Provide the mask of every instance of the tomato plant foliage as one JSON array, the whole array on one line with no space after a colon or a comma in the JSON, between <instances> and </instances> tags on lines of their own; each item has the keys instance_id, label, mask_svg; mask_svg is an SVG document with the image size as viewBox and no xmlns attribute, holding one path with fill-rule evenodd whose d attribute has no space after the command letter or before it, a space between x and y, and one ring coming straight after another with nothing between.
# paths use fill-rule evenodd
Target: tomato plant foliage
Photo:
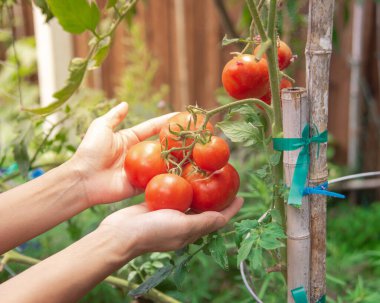
<instances>
[{"instance_id":1,"label":"tomato plant foliage","mask_svg":"<svg viewBox=\"0 0 380 303\"><path fill-rule=\"evenodd\" d=\"M88 2L87 0L67 0L63 1L57 0L46 0L49 7L52 12L64 29L66 31L74 34L78 34L82 33L87 30L95 31L98 24L100 20L100 11L95 1Z\"/></svg>"}]
</instances>

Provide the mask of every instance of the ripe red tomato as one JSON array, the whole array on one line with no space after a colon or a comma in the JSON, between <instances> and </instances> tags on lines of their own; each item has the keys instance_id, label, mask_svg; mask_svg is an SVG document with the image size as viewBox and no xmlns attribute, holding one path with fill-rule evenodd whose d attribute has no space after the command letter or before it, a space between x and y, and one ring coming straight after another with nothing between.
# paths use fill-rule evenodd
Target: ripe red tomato
<instances>
[{"instance_id":1,"label":"ripe red tomato","mask_svg":"<svg viewBox=\"0 0 380 303\"><path fill-rule=\"evenodd\" d=\"M172 209L184 212L189 208L192 200L193 194L193 190L191 184L183 178L177 175L171 174L161 174L153 177L146 187L145 196L148 208L152 211L162 209Z\"/></svg>"},{"instance_id":2,"label":"ripe red tomato","mask_svg":"<svg viewBox=\"0 0 380 303\"><path fill-rule=\"evenodd\" d=\"M232 165L228 164L221 169L210 174L205 174L195 171L191 164L188 164L184 169L182 174L186 180L188 180L192 186L193 190L193 197L191 205L191 209L195 212L214 211L221 211L230 205L234 199L238 191L240 184L240 179L238 174Z\"/></svg>"},{"instance_id":3,"label":"ripe red tomato","mask_svg":"<svg viewBox=\"0 0 380 303\"><path fill-rule=\"evenodd\" d=\"M161 144L156 141L144 141L132 146L128 151L124 163L124 167L129 181L132 186L139 188L145 188L149 181L156 175L166 173L167 169L165 161L161 156Z\"/></svg>"},{"instance_id":4,"label":"ripe red tomato","mask_svg":"<svg viewBox=\"0 0 380 303\"><path fill-rule=\"evenodd\" d=\"M279 41L278 46L277 53L278 51L278 59L279 69L282 70L286 68L290 65L292 57L292 52L290 48L285 42L281 41ZM254 55L256 55L260 48L260 45L254 49ZM262 58L266 58L266 54L264 54Z\"/></svg>"},{"instance_id":5,"label":"ripe red tomato","mask_svg":"<svg viewBox=\"0 0 380 303\"><path fill-rule=\"evenodd\" d=\"M195 130L200 128L204 121L205 117L199 114L198 113L196 123L194 123L194 119L191 113L187 112L181 112L168 120L168 124L162 128L159 135L161 144L164 149L167 144L167 149L176 148L182 147L183 141L177 136L169 132L169 126L171 131L177 132L181 131L180 125L184 130ZM178 160L182 160L184 156L183 151L173 151L171 154L177 158ZM206 125L206 129L212 134L214 130L212 125L209 121ZM189 146L194 140L188 137L185 141L185 146Z\"/></svg>"},{"instance_id":6,"label":"ripe red tomato","mask_svg":"<svg viewBox=\"0 0 380 303\"><path fill-rule=\"evenodd\" d=\"M204 170L212 172L218 170L222 168L227 164L229 159L230 153L229 147L226 141L219 137L215 136L211 136L211 140L205 144L200 143L202 142L197 142L194 147L193 152L193 159L196 165L200 168Z\"/></svg>"},{"instance_id":7,"label":"ripe red tomato","mask_svg":"<svg viewBox=\"0 0 380 303\"><path fill-rule=\"evenodd\" d=\"M257 62L253 55L240 55L230 60L225 66L222 73L222 79L223 85L228 94L236 99L255 98L260 98L269 90L269 78L267 61L264 58Z\"/></svg>"},{"instance_id":8,"label":"ripe red tomato","mask_svg":"<svg viewBox=\"0 0 380 303\"><path fill-rule=\"evenodd\" d=\"M280 91L285 88L288 88L293 86L291 81L285 78L282 78L280 84ZM271 104L271 100L272 96L271 95L271 91L269 90L267 94L260 98L261 100L270 105Z\"/></svg>"}]
</instances>

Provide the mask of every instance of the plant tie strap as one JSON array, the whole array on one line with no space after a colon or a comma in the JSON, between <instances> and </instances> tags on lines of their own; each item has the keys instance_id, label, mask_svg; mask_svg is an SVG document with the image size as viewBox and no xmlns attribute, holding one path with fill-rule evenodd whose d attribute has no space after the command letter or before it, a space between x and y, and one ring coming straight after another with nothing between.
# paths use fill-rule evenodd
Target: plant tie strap
<instances>
[{"instance_id":1,"label":"plant tie strap","mask_svg":"<svg viewBox=\"0 0 380 303\"><path fill-rule=\"evenodd\" d=\"M328 182L325 182L315 187L305 187L303 191L303 195L317 194L322 195L338 198L343 199L347 198L346 197L345 195L333 192L327 190L328 188Z\"/></svg>"},{"instance_id":2,"label":"plant tie strap","mask_svg":"<svg viewBox=\"0 0 380 303\"><path fill-rule=\"evenodd\" d=\"M291 290L291 292L295 303L308 303L308 301L306 291L304 287L302 286ZM324 295L315 303L326 303L326 296Z\"/></svg>"},{"instance_id":3,"label":"plant tie strap","mask_svg":"<svg viewBox=\"0 0 380 303\"><path fill-rule=\"evenodd\" d=\"M310 137L310 126L307 124L303 129L301 138L273 138L273 146L275 150L282 151L292 151L301 148L301 150L297 159L296 165L288 199L288 204L298 207L302 206L302 199L304 188L308 173L310 160L309 149L310 143L318 143L318 149L317 156L319 156L319 147L320 143L326 143L328 134L327 130L320 133L316 130L317 135Z\"/></svg>"}]
</instances>

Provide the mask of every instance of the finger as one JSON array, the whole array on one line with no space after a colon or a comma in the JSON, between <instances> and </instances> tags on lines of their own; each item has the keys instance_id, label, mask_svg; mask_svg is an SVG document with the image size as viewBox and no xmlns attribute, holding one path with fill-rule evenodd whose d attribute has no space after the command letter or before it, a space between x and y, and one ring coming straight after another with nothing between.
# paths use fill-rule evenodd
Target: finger
<instances>
[{"instance_id":1,"label":"finger","mask_svg":"<svg viewBox=\"0 0 380 303\"><path fill-rule=\"evenodd\" d=\"M178 113L171 113L165 115L148 120L131 128L124 130L119 131L125 136L126 136L129 141L136 143L144 140L158 133L165 124L167 123L168 119L172 117Z\"/></svg>"},{"instance_id":2,"label":"finger","mask_svg":"<svg viewBox=\"0 0 380 303\"><path fill-rule=\"evenodd\" d=\"M146 203L142 203L127 207L119 211L125 216L132 216L146 213L149 211L146 205Z\"/></svg>"},{"instance_id":3,"label":"finger","mask_svg":"<svg viewBox=\"0 0 380 303\"><path fill-rule=\"evenodd\" d=\"M215 231L225 226L228 221L221 213L212 211L208 211L210 212L205 212L200 214L187 216L187 220L189 221L191 228L191 233L198 236L196 237L198 238Z\"/></svg>"},{"instance_id":4,"label":"finger","mask_svg":"<svg viewBox=\"0 0 380 303\"><path fill-rule=\"evenodd\" d=\"M236 197L234 201L232 202L230 206L229 206L221 212L226 218L229 221L232 217L238 213L242 206L244 202L244 200L240 197Z\"/></svg>"},{"instance_id":5,"label":"finger","mask_svg":"<svg viewBox=\"0 0 380 303\"><path fill-rule=\"evenodd\" d=\"M210 211L204 212L200 214L196 214L187 216L188 219L192 227L192 231L200 236L206 235L219 229L226 225L231 218L239 211L243 204L243 199L237 196L230 206L224 210L220 212Z\"/></svg>"},{"instance_id":6,"label":"finger","mask_svg":"<svg viewBox=\"0 0 380 303\"><path fill-rule=\"evenodd\" d=\"M107 126L113 130L123 121L126 116L128 112L128 104L125 102L121 102L121 103L114 107L104 115L100 118L106 123Z\"/></svg>"}]
</instances>

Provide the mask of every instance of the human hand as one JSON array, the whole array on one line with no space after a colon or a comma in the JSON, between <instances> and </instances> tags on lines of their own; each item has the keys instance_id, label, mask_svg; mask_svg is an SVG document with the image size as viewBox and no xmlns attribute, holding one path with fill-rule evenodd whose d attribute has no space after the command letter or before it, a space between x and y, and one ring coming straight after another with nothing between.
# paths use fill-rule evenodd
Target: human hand
<instances>
[{"instance_id":1,"label":"human hand","mask_svg":"<svg viewBox=\"0 0 380 303\"><path fill-rule=\"evenodd\" d=\"M130 255L132 250L133 258L147 252L157 252L177 250L188 244L192 243L201 237L225 226L228 222L240 209L244 199L237 197L230 206L221 212L209 211L198 214L186 214L175 210L165 209L149 212L145 203L125 208L110 215L100 224L99 229L107 230L113 234L120 246L120 250L123 255Z\"/></svg>"},{"instance_id":2,"label":"human hand","mask_svg":"<svg viewBox=\"0 0 380 303\"><path fill-rule=\"evenodd\" d=\"M129 183L125 172L123 166L125 155L131 146L152 136L158 133L162 127L173 114L169 114L146 121L129 129L125 129L115 132L115 128L119 125L126 116L128 111L128 107L127 103L123 102L92 122L83 140L73 158L69 161L74 169L80 176L87 199L87 205L90 206L102 203L108 203L118 201L132 196L138 193L138 190Z\"/></svg>"}]
</instances>

